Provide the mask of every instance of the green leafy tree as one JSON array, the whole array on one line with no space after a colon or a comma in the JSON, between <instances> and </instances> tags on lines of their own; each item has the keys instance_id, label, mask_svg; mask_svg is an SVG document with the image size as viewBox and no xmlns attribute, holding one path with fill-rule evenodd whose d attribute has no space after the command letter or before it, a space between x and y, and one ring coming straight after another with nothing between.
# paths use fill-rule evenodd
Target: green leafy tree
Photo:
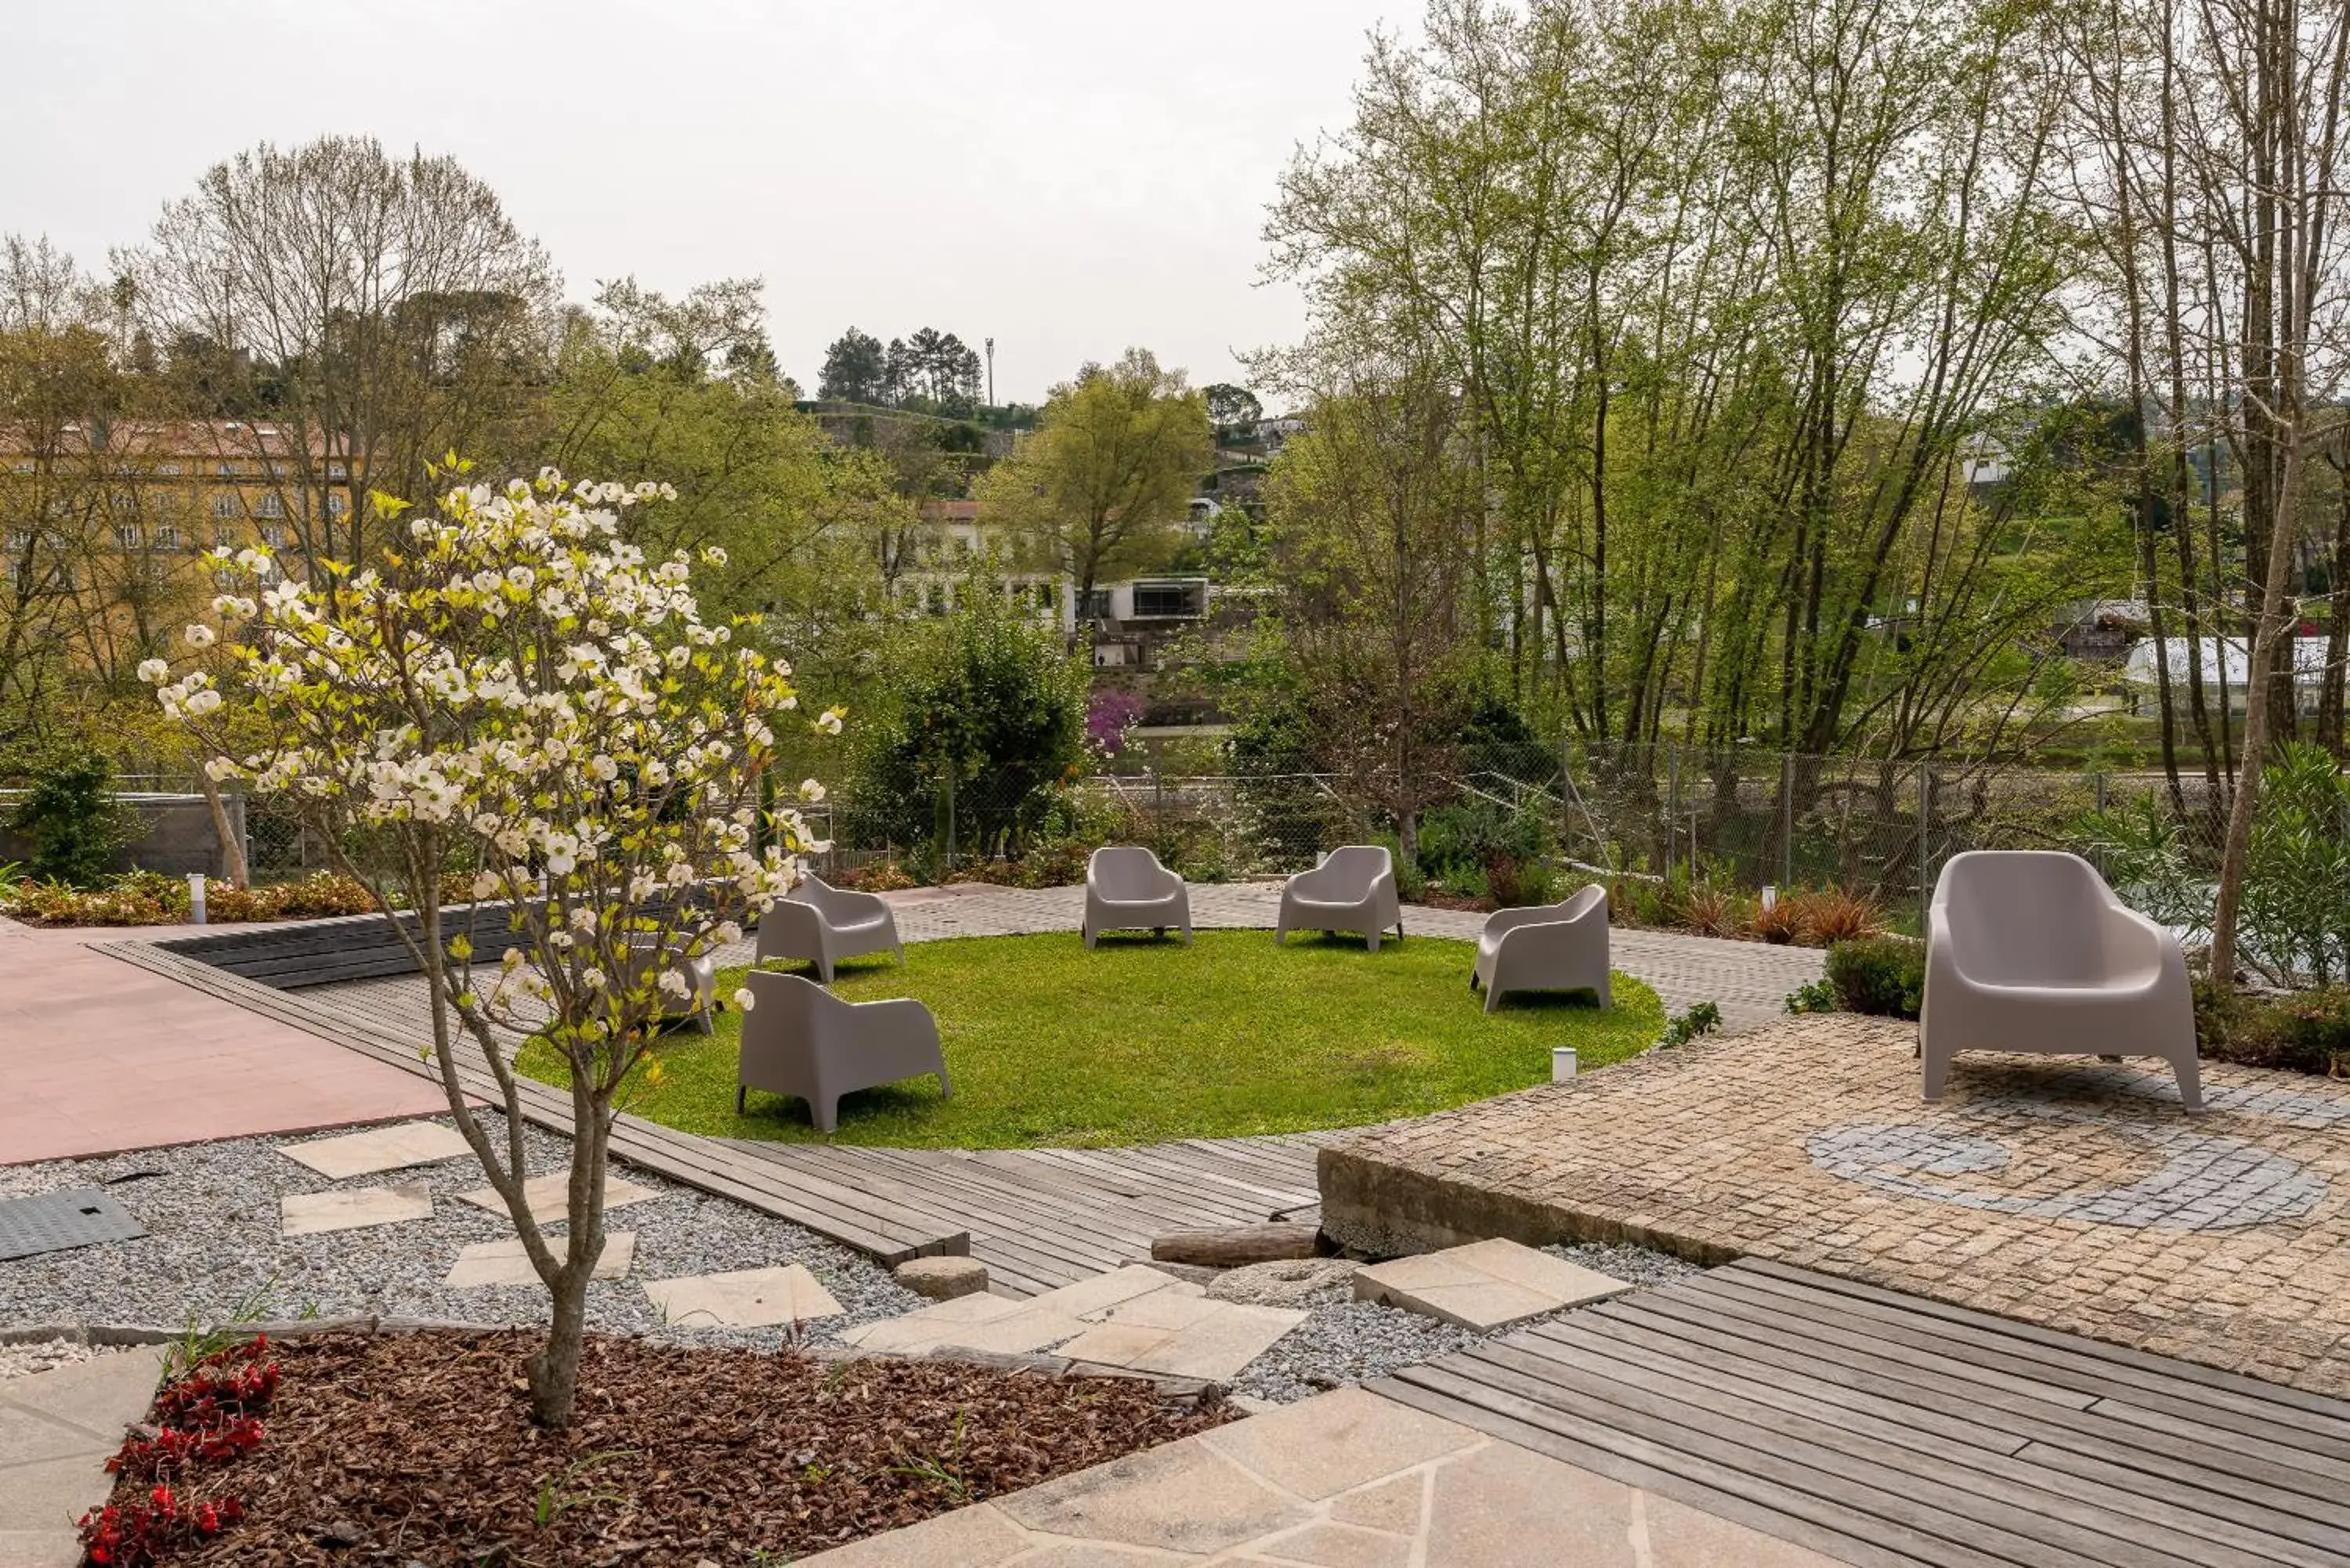
<instances>
[{"instance_id":1,"label":"green leafy tree","mask_svg":"<svg viewBox=\"0 0 2350 1568\"><path fill-rule=\"evenodd\" d=\"M886 350L879 339L852 327L827 348L820 374L817 396L822 400L875 405L884 404L888 396L888 367Z\"/></svg>"},{"instance_id":2,"label":"green leafy tree","mask_svg":"<svg viewBox=\"0 0 2350 1568\"><path fill-rule=\"evenodd\" d=\"M1084 766L1088 672L1052 632L989 591L993 579L982 574L968 582L955 614L903 627L889 649L872 711L861 713L846 804L847 830L861 846L942 844L951 825L958 855L1015 855L1045 823Z\"/></svg>"},{"instance_id":3,"label":"green leafy tree","mask_svg":"<svg viewBox=\"0 0 2350 1568\"><path fill-rule=\"evenodd\" d=\"M1054 389L1035 431L983 477L979 494L982 522L1005 528L1031 552L1076 579L1081 610L1102 581L1159 565L1176 546L1200 476L1212 466L1213 453L1205 400L1179 370L1163 369L1149 351L1132 348L1112 366L1087 365L1074 381Z\"/></svg>"}]
</instances>

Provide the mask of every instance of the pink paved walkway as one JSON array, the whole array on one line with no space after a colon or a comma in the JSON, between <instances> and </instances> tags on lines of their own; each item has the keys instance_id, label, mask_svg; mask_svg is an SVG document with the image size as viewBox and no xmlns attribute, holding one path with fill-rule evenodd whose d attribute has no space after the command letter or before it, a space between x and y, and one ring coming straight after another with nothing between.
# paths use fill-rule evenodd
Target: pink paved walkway
<instances>
[{"instance_id":1,"label":"pink paved walkway","mask_svg":"<svg viewBox=\"0 0 2350 1568\"><path fill-rule=\"evenodd\" d=\"M140 1148L432 1114L447 1107L436 1084L88 949L87 942L130 935L153 939L185 934L189 929L151 927L138 930L36 929L0 919L0 1164L109 1154Z\"/></svg>"}]
</instances>

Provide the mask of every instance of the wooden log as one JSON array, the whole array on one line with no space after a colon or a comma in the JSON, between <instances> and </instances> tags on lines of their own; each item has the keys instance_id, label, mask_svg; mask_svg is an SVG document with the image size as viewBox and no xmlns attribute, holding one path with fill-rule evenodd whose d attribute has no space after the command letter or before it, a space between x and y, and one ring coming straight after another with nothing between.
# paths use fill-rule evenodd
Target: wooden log
<instances>
[{"instance_id":1,"label":"wooden log","mask_svg":"<svg viewBox=\"0 0 2350 1568\"><path fill-rule=\"evenodd\" d=\"M1155 1237L1150 1252L1154 1261L1215 1267L1234 1267L1275 1261L1313 1258L1319 1254L1319 1229L1310 1224L1263 1223L1226 1229L1180 1231Z\"/></svg>"}]
</instances>

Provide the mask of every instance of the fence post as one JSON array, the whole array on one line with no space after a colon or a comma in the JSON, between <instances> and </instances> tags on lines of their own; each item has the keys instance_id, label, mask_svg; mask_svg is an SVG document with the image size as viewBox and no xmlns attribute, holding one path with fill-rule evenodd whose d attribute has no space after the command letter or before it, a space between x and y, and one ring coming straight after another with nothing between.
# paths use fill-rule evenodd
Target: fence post
<instances>
[{"instance_id":1,"label":"fence post","mask_svg":"<svg viewBox=\"0 0 2350 1568\"><path fill-rule=\"evenodd\" d=\"M1679 755L1678 747L1668 744L1669 766L1668 793L1663 813L1666 831L1663 862L1660 867L1669 883L1675 865L1676 832L1679 797Z\"/></svg>"},{"instance_id":2,"label":"fence post","mask_svg":"<svg viewBox=\"0 0 2350 1568\"><path fill-rule=\"evenodd\" d=\"M1782 872L1779 884L1783 888L1793 887L1792 859L1794 816L1793 787L1795 770L1794 753L1783 753L1782 772L1783 840Z\"/></svg>"},{"instance_id":3,"label":"fence post","mask_svg":"<svg viewBox=\"0 0 2350 1568\"><path fill-rule=\"evenodd\" d=\"M2101 771L2093 775L2095 809L2100 813L2106 812L2108 805L2107 775Z\"/></svg>"},{"instance_id":4,"label":"fence post","mask_svg":"<svg viewBox=\"0 0 2350 1568\"><path fill-rule=\"evenodd\" d=\"M1921 913L1930 905L1932 888L1931 857L1929 833L1931 795L1931 763L1921 760L1919 766L1919 836L1918 868Z\"/></svg>"}]
</instances>

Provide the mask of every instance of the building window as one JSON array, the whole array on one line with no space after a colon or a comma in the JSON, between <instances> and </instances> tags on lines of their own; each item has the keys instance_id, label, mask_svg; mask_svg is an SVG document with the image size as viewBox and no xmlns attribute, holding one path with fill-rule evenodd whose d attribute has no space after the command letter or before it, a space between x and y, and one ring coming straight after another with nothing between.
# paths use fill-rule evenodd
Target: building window
<instances>
[{"instance_id":1,"label":"building window","mask_svg":"<svg viewBox=\"0 0 2350 1568\"><path fill-rule=\"evenodd\" d=\"M1133 592L1135 616L1139 618L1167 618L1190 617L1201 613L1194 597L1194 584L1161 583L1136 583Z\"/></svg>"},{"instance_id":2,"label":"building window","mask_svg":"<svg viewBox=\"0 0 2350 1568\"><path fill-rule=\"evenodd\" d=\"M1110 590L1096 588L1087 596L1078 618L1082 620L1106 620L1113 618L1114 599Z\"/></svg>"},{"instance_id":3,"label":"building window","mask_svg":"<svg viewBox=\"0 0 2350 1568\"><path fill-rule=\"evenodd\" d=\"M212 497L212 514L216 519L229 519L241 515L237 498L234 493L219 493Z\"/></svg>"},{"instance_id":4,"label":"building window","mask_svg":"<svg viewBox=\"0 0 2350 1568\"><path fill-rule=\"evenodd\" d=\"M339 517L347 512L348 504L347 496L339 492L328 492L326 501L326 509L329 515Z\"/></svg>"},{"instance_id":5,"label":"building window","mask_svg":"<svg viewBox=\"0 0 2350 1568\"><path fill-rule=\"evenodd\" d=\"M176 462L165 462L158 465L156 471L159 475L166 477L178 477L182 472L182 465Z\"/></svg>"},{"instance_id":6,"label":"building window","mask_svg":"<svg viewBox=\"0 0 2350 1568\"><path fill-rule=\"evenodd\" d=\"M286 541L286 531L279 523L262 523L257 530L263 543L273 549L282 547Z\"/></svg>"},{"instance_id":7,"label":"building window","mask_svg":"<svg viewBox=\"0 0 2350 1568\"><path fill-rule=\"evenodd\" d=\"M233 478L238 474L238 465L233 462L222 462L217 466L217 472L220 476Z\"/></svg>"},{"instance_id":8,"label":"building window","mask_svg":"<svg viewBox=\"0 0 2350 1568\"><path fill-rule=\"evenodd\" d=\"M115 534L119 547L125 552L134 552L143 548L143 536L141 528L137 523L117 524Z\"/></svg>"},{"instance_id":9,"label":"building window","mask_svg":"<svg viewBox=\"0 0 2350 1568\"><path fill-rule=\"evenodd\" d=\"M21 557L29 552L32 541L31 530L21 527L11 527L6 534L6 549L11 556Z\"/></svg>"},{"instance_id":10,"label":"building window","mask_svg":"<svg viewBox=\"0 0 2350 1568\"><path fill-rule=\"evenodd\" d=\"M342 482L348 478L346 464L340 462L332 462L328 465L327 473L329 480L335 482Z\"/></svg>"},{"instance_id":11,"label":"building window","mask_svg":"<svg viewBox=\"0 0 2350 1568\"><path fill-rule=\"evenodd\" d=\"M159 523L154 526L151 536L153 547L159 550L178 550L181 542L177 526L170 523Z\"/></svg>"},{"instance_id":12,"label":"building window","mask_svg":"<svg viewBox=\"0 0 2350 1568\"><path fill-rule=\"evenodd\" d=\"M263 495L257 502L255 509L256 515L265 518L280 519L286 515L283 497L273 493Z\"/></svg>"}]
</instances>

